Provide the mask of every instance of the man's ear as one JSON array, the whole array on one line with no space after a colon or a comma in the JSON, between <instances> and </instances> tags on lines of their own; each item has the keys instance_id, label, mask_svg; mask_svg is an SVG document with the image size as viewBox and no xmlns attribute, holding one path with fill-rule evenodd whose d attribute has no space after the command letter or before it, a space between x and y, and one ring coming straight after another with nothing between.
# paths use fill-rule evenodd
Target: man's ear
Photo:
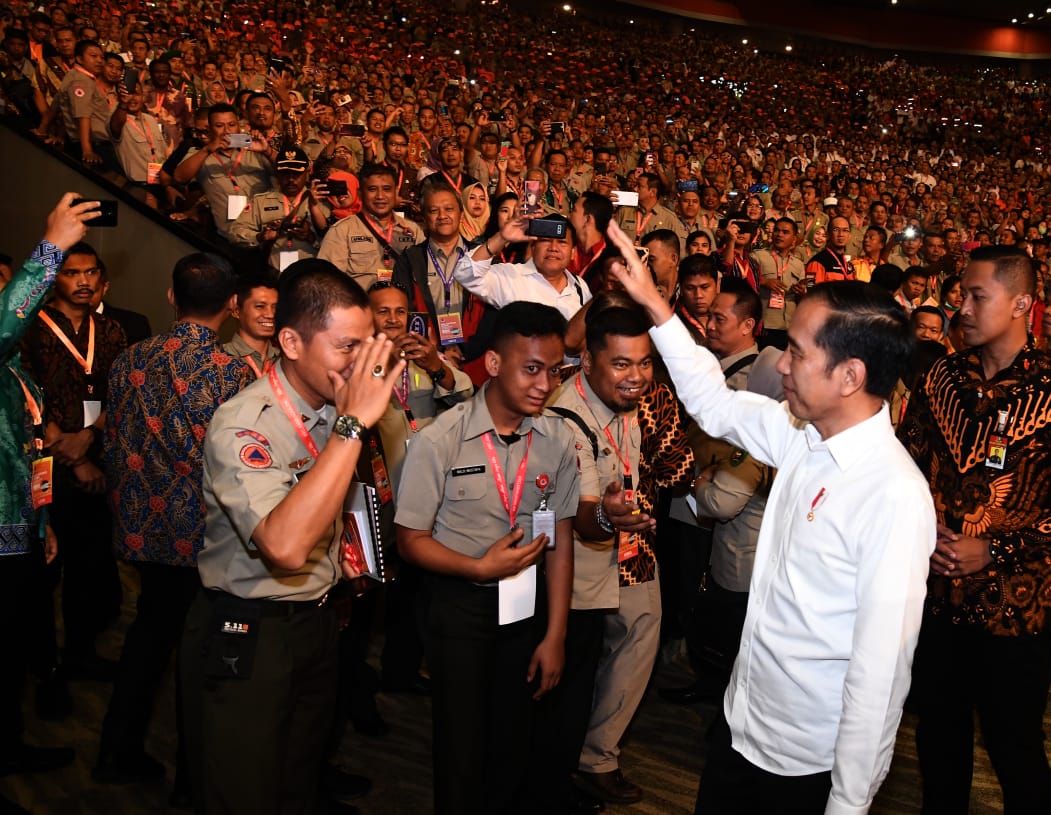
<instances>
[{"instance_id":1,"label":"man's ear","mask_svg":"<svg viewBox=\"0 0 1051 815\"><path fill-rule=\"evenodd\" d=\"M175 300L173 288L169 287L166 294L167 300L169 304L174 310L178 311L177 305Z\"/></svg>"},{"instance_id":2,"label":"man's ear","mask_svg":"<svg viewBox=\"0 0 1051 815\"><path fill-rule=\"evenodd\" d=\"M1029 294L1020 294L1015 297L1012 313L1014 317L1026 317L1029 313L1033 304L1033 296Z\"/></svg>"},{"instance_id":3,"label":"man's ear","mask_svg":"<svg viewBox=\"0 0 1051 815\"><path fill-rule=\"evenodd\" d=\"M286 326L279 331L276 338L279 346L284 357L293 360L299 359L303 356L305 345L302 337L295 329Z\"/></svg>"},{"instance_id":4,"label":"man's ear","mask_svg":"<svg viewBox=\"0 0 1051 815\"><path fill-rule=\"evenodd\" d=\"M484 359L485 363L485 368L490 377L495 377L499 373L500 365L500 355L495 351L491 349L486 351Z\"/></svg>"},{"instance_id":5,"label":"man's ear","mask_svg":"<svg viewBox=\"0 0 1051 815\"><path fill-rule=\"evenodd\" d=\"M593 358L589 350L585 348L581 353L581 367L585 375L590 376L594 363Z\"/></svg>"},{"instance_id":6,"label":"man's ear","mask_svg":"<svg viewBox=\"0 0 1051 815\"><path fill-rule=\"evenodd\" d=\"M860 390L864 390L867 380L867 369L864 362L857 358L850 358L837 365L837 374L841 377L840 386L841 396L851 396Z\"/></svg>"}]
</instances>

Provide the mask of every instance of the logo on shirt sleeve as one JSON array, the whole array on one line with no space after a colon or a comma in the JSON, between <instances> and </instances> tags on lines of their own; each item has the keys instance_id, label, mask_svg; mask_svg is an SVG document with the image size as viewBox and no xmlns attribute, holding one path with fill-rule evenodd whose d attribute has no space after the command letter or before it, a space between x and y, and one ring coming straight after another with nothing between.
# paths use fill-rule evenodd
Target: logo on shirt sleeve
<instances>
[{"instance_id":1,"label":"logo on shirt sleeve","mask_svg":"<svg viewBox=\"0 0 1051 815\"><path fill-rule=\"evenodd\" d=\"M265 448L253 442L242 447L239 456L243 464L252 469L264 469L270 467L273 461L271 454Z\"/></svg>"}]
</instances>

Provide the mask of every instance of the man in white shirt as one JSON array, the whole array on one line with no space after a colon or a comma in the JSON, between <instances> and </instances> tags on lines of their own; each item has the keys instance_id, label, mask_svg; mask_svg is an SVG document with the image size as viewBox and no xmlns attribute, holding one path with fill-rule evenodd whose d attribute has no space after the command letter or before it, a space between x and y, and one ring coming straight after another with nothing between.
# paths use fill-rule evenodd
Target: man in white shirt
<instances>
[{"instance_id":1,"label":"man in white shirt","mask_svg":"<svg viewBox=\"0 0 1051 815\"><path fill-rule=\"evenodd\" d=\"M562 238L534 237L527 235L528 218L518 218L507 222L498 234L489 238L471 254L462 256L454 271L454 276L461 286L496 308L502 308L512 302L525 300L555 307L569 322L566 340L567 355L579 351L583 344L583 306L593 297L586 281L567 271L573 247L568 221L560 215L550 215L538 220L564 224L566 228ZM516 264L491 262L507 245L524 241L534 241L532 258L524 263Z\"/></svg>"},{"instance_id":2,"label":"man in white shirt","mask_svg":"<svg viewBox=\"0 0 1051 815\"><path fill-rule=\"evenodd\" d=\"M628 269L615 265L613 272L631 296L645 307L656 327L650 332L688 411L710 435L723 437L777 470L759 535L741 644L720 717L712 727L707 762L698 794L697 813L825 813L829 815L865 815L888 769L910 677L925 595L928 560L935 543L934 507L923 478L894 436L884 401L906 364L913 344L905 316L889 297L855 281L819 285L801 302L789 330L789 348L777 363L787 401L781 404L760 395L728 389L717 359L694 343L656 289L625 235L611 223L607 235L624 253Z\"/></svg>"}]
</instances>

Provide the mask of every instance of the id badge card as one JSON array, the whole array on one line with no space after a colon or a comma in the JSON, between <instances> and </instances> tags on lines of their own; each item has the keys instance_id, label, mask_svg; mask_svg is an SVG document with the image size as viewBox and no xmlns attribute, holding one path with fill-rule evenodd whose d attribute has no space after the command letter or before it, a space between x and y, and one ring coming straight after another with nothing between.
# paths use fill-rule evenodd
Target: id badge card
<instances>
[{"instance_id":1,"label":"id badge card","mask_svg":"<svg viewBox=\"0 0 1051 815\"><path fill-rule=\"evenodd\" d=\"M228 205L227 220L237 220L248 206L248 200L247 196L239 194L233 194L228 197Z\"/></svg>"},{"instance_id":2,"label":"id badge card","mask_svg":"<svg viewBox=\"0 0 1051 815\"><path fill-rule=\"evenodd\" d=\"M1003 470L1005 466L1005 461L1007 453L1008 441L1006 435L996 434L990 434L985 462L985 466L997 470Z\"/></svg>"},{"instance_id":3,"label":"id badge card","mask_svg":"<svg viewBox=\"0 0 1051 815\"><path fill-rule=\"evenodd\" d=\"M450 313L437 316L440 339L440 344L444 346L461 343L463 340L463 332L460 314L455 313Z\"/></svg>"},{"instance_id":4,"label":"id badge card","mask_svg":"<svg viewBox=\"0 0 1051 815\"><path fill-rule=\"evenodd\" d=\"M635 557L639 554L640 538L640 534L636 532L629 533L621 530L618 534L618 563L622 563Z\"/></svg>"},{"instance_id":5,"label":"id badge card","mask_svg":"<svg viewBox=\"0 0 1051 815\"><path fill-rule=\"evenodd\" d=\"M155 162L147 162L147 183L152 185L160 183L160 173L162 168L162 164Z\"/></svg>"},{"instance_id":6,"label":"id badge card","mask_svg":"<svg viewBox=\"0 0 1051 815\"><path fill-rule=\"evenodd\" d=\"M380 267L376 272L378 282L384 282L388 283L392 281L393 270L385 267Z\"/></svg>"},{"instance_id":7,"label":"id badge card","mask_svg":"<svg viewBox=\"0 0 1051 815\"><path fill-rule=\"evenodd\" d=\"M371 457L371 463L377 495L381 504L386 504L392 500L394 496L389 479L388 473L383 459L378 450L375 450Z\"/></svg>"},{"instance_id":8,"label":"id badge card","mask_svg":"<svg viewBox=\"0 0 1051 815\"><path fill-rule=\"evenodd\" d=\"M778 292L771 292L769 299L769 307L772 309L784 309L785 301L784 293Z\"/></svg>"},{"instance_id":9,"label":"id badge card","mask_svg":"<svg viewBox=\"0 0 1051 815\"><path fill-rule=\"evenodd\" d=\"M290 251L284 250L279 252L279 272L284 272L288 266L298 261L299 257L298 251Z\"/></svg>"},{"instance_id":10,"label":"id badge card","mask_svg":"<svg viewBox=\"0 0 1051 815\"><path fill-rule=\"evenodd\" d=\"M102 405L101 401L95 400L85 400L83 403L83 412L84 428L94 425L100 417L102 410Z\"/></svg>"},{"instance_id":11,"label":"id badge card","mask_svg":"<svg viewBox=\"0 0 1051 815\"><path fill-rule=\"evenodd\" d=\"M542 534L547 535L549 540L545 548L550 549L555 549L555 515L553 511L549 510L541 510L537 509L532 514L532 531L533 539Z\"/></svg>"},{"instance_id":12,"label":"id badge card","mask_svg":"<svg viewBox=\"0 0 1051 815\"><path fill-rule=\"evenodd\" d=\"M32 465L31 484L31 496L34 510L53 503L53 456L48 456L34 460Z\"/></svg>"}]
</instances>

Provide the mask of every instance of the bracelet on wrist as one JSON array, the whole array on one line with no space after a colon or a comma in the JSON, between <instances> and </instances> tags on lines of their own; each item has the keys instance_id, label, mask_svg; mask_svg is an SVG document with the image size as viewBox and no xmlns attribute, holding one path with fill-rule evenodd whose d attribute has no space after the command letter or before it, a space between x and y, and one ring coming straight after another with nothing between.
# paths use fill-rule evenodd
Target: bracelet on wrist
<instances>
[{"instance_id":1,"label":"bracelet on wrist","mask_svg":"<svg viewBox=\"0 0 1051 815\"><path fill-rule=\"evenodd\" d=\"M601 500L596 505L595 518L598 525L603 531L611 535L615 532L615 528L605 512Z\"/></svg>"}]
</instances>

